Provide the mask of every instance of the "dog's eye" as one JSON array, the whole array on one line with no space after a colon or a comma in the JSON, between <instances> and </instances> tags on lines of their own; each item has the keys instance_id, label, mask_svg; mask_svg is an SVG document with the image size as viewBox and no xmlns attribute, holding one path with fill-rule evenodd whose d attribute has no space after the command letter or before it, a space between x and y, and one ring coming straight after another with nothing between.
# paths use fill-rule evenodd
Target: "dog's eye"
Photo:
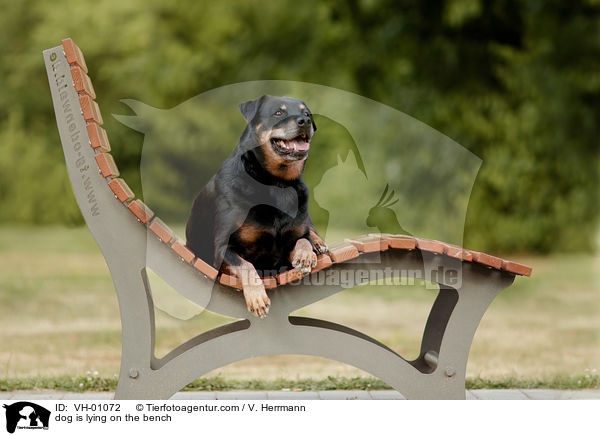
<instances>
[{"instance_id":1,"label":"dog's eye","mask_svg":"<svg viewBox=\"0 0 600 436\"><path fill-rule=\"evenodd\" d=\"M306 117L310 117L312 115L308 112L304 112L304 114Z\"/></svg>"},{"instance_id":2,"label":"dog's eye","mask_svg":"<svg viewBox=\"0 0 600 436\"><path fill-rule=\"evenodd\" d=\"M274 113L275 116L279 116L283 115L283 112L279 110Z\"/></svg>"}]
</instances>

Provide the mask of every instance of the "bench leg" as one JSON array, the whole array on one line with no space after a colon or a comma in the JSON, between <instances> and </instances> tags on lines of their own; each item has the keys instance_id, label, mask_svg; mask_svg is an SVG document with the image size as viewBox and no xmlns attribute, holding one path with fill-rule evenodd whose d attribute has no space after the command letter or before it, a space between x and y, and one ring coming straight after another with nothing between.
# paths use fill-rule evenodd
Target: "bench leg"
<instances>
[{"instance_id":1,"label":"bench leg","mask_svg":"<svg viewBox=\"0 0 600 436\"><path fill-rule=\"evenodd\" d=\"M122 352L120 373L115 398L120 400L122 392L127 390L131 381L139 378L143 369L150 366L154 358L155 332L154 306L145 269L139 264L139 269L129 264L109 264L117 293L121 315L122 333Z\"/></svg>"},{"instance_id":2,"label":"bench leg","mask_svg":"<svg viewBox=\"0 0 600 436\"><path fill-rule=\"evenodd\" d=\"M414 362L421 370L429 372L437 387L435 397L429 397L429 391L423 391L418 397L423 398L438 399L465 398L466 367L470 349L476 330L485 312L495 297L504 289L512 284L514 276L469 265L464 265L462 286L456 290L440 284L440 291L432 308L423 335L420 357ZM428 353L434 359L425 359Z\"/></svg>"}]
</instances>

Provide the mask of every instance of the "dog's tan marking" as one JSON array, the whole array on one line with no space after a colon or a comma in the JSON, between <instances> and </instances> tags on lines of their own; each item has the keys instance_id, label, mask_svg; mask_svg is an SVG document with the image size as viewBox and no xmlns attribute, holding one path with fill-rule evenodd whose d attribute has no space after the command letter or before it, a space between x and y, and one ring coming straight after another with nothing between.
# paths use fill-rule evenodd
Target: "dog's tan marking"
<instances>
[{"instance_id":1,"label":"dog's tan marking","mask_svg":"<svg viewBox=\"0 0 600 436\"><path fill-rule=\"evenodd\" d=\"M256 227L244 224L240 227L238 231L239 236L245 243L250 244L255 242L263 235L264 231Z\"/></svg>"},{"instance_id":2,"label":"dog's tan marking","mask_svg":"<svg viewBox=\"0 0 600 436\"><path fill-rule=\"evenodd\" d=\"M273 150L268 142L261 146L265 156L265 167L269 173L282 179L289 180L294 180L299 178L304 168L305 159L293 161L286 160Z\"/></svg>"},{"instance_id":3,"label":"dog's tan marking","mask_svg":"<svg viewBox=\"0 0 600 436\"><path fill-rule=\"evenodd\" d=\"M269 142L272 134L272 130L268 129L261 131L261 130L257 128L257 139L259 144L263 145Z\"/></svg>"},{"instance_id":4,"label":"dog's tan marking","mask_svg":"<svg viewBox=\"0 0 600 436\"><path fill-rule=\"evenodd\" d=\"M281 138L286 136L286 134L285 129L281 128L277 128L270 131L270 134L268 139L275 138Z\"/></svg>"}]
</instances>

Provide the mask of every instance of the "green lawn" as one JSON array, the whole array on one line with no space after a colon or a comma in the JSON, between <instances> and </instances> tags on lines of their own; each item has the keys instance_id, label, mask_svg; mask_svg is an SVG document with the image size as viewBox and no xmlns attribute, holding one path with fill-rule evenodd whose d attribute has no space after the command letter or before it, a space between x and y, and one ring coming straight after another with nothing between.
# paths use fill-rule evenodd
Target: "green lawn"
<instances>
[{"instance_id":1,"label":"green lawn","mask_svg":"<svg viewBox=\"0 0 600 436\"><path fill-rule=\"evenodd\" d=\"M0 228L0 390L7 389L57 386L69 389L114 389L120 361L120 322L117 302L109 272L87 228L18 228ZM532 278L520 278L496 299L483 319L472 348L468 368L469 385L475 387L540 386L573 388L600 387L600 257L587 255L559 255L546 257L524 257L515 259L534 266ZM417 287L366 286L343 292L299 311L302 315L318 317L345 324L371 335L408 358L414 358L418 352L420 338L435 292ZM199 381L194 387L207 389L230 388L274 388L290 386L302 389L336 387L379 387L381 383L356 368L324 359L293 355L256 358L221 368ZM200 332L226 322L225 318L206 312L193 316L199 309L174 295L157 281L155 285L156 299L169 313L157 310L157 355L162 355L177 345Z\"/></svg>"}]
</instances>

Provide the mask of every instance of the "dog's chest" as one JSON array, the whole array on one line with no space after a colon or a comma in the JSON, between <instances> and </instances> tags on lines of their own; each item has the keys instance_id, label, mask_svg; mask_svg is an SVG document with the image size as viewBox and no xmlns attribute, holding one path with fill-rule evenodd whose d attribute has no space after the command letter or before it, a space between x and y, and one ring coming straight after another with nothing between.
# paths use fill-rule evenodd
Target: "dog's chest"
<instances>
[{"instance_id":1,"label":"dog's chest","mask_svg":"<svg viewBox=\"0 0 600 436\"><path fill-rule=\"evenodd\" d=\"M288 241L299 238L304 232L304 225L306 218L303 213L297 213L293 217L283 212L278 208L266 205L260 205L252 208L247 217L245 224L255 229L256 239L262 239L265 243L272 239L275 243L279 241Z\"/></svg>"},{"instance_id":2,"label":"dog's chest","mask_svg":"<svg viewBox=\"0 0 600 436\"><path fill-rule=\"evenodd\" d=\"M238 232L241 247L240 248L244 258L254 264L272 267L287 259L297 240L307 232L307 218L302 216L291 217L270 206L262 205L253 208Z\"/></svg>"},{"instance_id":3,"label":"dog's chest","mask_svg":"<svg viewBox=\"0 0 600 436\"><path fill-rule=\"evenodd\" d=\"M279 212L294 218L298 213L304 200L297 190L292 187L281 187L259 184L256 180L244 186L242 193L247 208L252 209L263 206L268 206L275 209Z\"/></svg>"}]
</instances>

